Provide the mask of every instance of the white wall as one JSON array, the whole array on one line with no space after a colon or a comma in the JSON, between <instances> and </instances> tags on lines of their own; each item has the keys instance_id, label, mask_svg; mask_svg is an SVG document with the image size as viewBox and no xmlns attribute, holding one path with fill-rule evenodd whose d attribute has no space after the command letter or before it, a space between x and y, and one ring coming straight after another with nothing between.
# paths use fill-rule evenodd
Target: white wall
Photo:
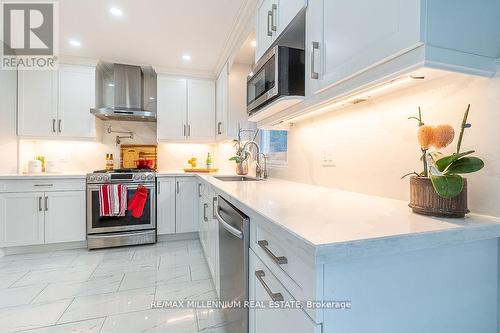
<instances>
[{"instance_id":1,"label":"white wall","mask_svg":"<svg viewBox=\"0 0 500 333\"><path fill-rule=\"evenodd\" d=\"M467 176L469 183L469 204L471 211L500 217L500 76L490 79L459 76L455 75L426 83L419 87L410 89L376 99L342 110L336 111L298 123L289 134L289 164L288 168L274 170L270 175L291 180L405 200L409 199L409 188L408 179L399 180L403 174L413 171L420 171L419 150L416 138L417 123L406 118L417 113L417 107L422 105L424 121L429 124L451 124L456 130L456 139L446 151L452 151L456 144L460 123L467 104L471 102L472 108L468 119L473 128L466 130L463 145L464 150L473 149L477 151L476 155L484 160L486 164L485 168L479 172ZM322 167L322 156L324 151L333 153L335 167Z\"/></svg>"},{"instance_id":2,"label":"white wall","mask_svg":"<svg viewBox=\"0 0 500 333\"><path fill-rule=\"evenodd\" d=\"M27 161L38 155L44 155L46 159L58 162L60 171L67 173L86 173L105 168L105 154L110 153L114 154L115 168L119 167L120 150L116 143L116 135L124 136L128 134L107 133L107 129L110 125L112 130L125 131L131 131L135 133L133 139L122 139L122 144L156 144L156 124L144 122L112 121L101 122L102 127L101 136L95 141L55 140L34 140L26 139L20 140L19 149L20 172L27 172ZM199 166L203 165L209 151L214 156L214 145L200 144L182 144L160 143L158 147L158 162L159 170L178 170L184 168L188 161L193 155L199 158Z\"/></svg>"},{"instance_id":3,"label":"white wall","mask_svg":"<svg viewBox=\"0 0 500 333\"><path fill-rule=\"evenodd\" d=\"M17 173L17 148L16 125L16 107L17 85L17 72L8 70L0 70L0 156L1 160L0 167L0 173Z\"/></svg>"}]
</instances>

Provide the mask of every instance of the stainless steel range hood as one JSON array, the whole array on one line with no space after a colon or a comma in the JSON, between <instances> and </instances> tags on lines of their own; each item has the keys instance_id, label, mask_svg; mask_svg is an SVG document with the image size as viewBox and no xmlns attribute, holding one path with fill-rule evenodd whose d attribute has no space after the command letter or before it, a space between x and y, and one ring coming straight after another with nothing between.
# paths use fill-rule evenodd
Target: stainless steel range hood
<instances>
[{"instance_id":1,"label":"stainless steel range hood","mask_svg":"<svg viewBox=\"0 0 500 333\"><path fill-rule=\"evenodd\" d=\"M108 120L149 121L156 121L156 73L152 67L146 67L100 62L97 67L96 74L96 108L89 111L100 119Z\"/></svg>"}]
</instances>

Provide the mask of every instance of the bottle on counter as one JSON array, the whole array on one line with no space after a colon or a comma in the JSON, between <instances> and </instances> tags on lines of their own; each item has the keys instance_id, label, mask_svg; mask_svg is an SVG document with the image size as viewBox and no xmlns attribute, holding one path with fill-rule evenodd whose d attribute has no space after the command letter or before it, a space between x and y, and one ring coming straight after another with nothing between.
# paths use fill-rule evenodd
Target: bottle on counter
<instances>
[{"instance_id":1,"label":"bottle on counter","mask_svg":"<svg viewBox=\"0 0 500 333\"><path fill-rule=\"evenodd\" d=\"M105 163L105 168L107 171L111 171L114 170L114 163L113 154L106 154Z\"/></svg>"},{"instance_id":2,"label":"bottle on counter","mask_svg":"<svg viewBox=\"0 0 500 333\"><path fill-rule=\"evenodd\" d=\"M210 153L207 154L206 163L206 167L207 169L211 169L212 167L212 158Z\"/></svg>"}]
</instances>

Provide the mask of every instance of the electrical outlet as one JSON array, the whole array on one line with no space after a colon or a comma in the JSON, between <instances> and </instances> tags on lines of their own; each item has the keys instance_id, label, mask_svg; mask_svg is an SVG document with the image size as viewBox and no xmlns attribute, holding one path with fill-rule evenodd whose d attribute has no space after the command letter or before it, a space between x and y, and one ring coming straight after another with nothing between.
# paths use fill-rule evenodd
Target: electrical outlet
<instances>
[{"instance_id":1,"label":"electrical outlet","mask_svg":"<svg viewBox=\"0 0 500 333\"><path fill-rule=\"evenodd\" d=\"M322 150L322 166L325 167L335 167L334 160L334 154L333 147L327 147Z\"/></svg>"}]
</instances>

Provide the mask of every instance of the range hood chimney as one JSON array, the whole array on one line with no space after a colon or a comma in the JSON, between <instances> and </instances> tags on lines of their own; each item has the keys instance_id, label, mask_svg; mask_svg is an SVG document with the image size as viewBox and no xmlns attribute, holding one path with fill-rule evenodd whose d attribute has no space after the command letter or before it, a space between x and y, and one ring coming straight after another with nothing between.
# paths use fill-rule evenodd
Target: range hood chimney
<instances>
[{"instance_id":1,"label":"range hood chimney","mask_svg":"<svg viewBox=\"0 0 500 333\"><path fill-rule=\"evenodd\" d=\"M101 120L152 121L156 121L156 85L157 79L155 71L152 67L138 66L100 62L97 67L96 74L96 108L89 111Z\"/></svg>"}]
</instances>

